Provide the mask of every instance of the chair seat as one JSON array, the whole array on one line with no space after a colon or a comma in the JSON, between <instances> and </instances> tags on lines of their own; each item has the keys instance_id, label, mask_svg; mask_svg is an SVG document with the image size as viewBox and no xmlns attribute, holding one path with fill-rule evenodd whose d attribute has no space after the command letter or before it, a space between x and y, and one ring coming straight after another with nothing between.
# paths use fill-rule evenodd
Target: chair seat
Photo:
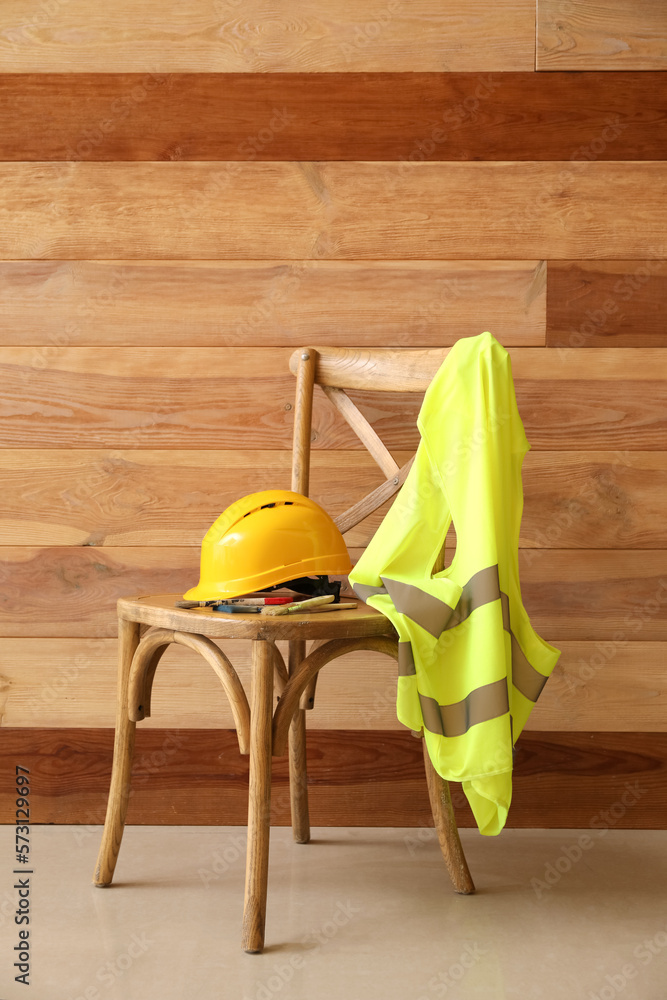
<instances>
[{"instance_id":1,"label":"chair seat","mask_svg":"<svg viewBox=\"0 0 667 1000\"><path fill-rule=\"evenodd\" d=\"M372 608L359 602L357 607L346 611L324 612L304 612L281 616L226 614L206 608L180 609L175 607L175 602L183 598L180 594L119 598L118 611L120 618L150 626L200 634L214 638L242 638L274 641L299 639L308 640L378 636L397 637L394 627L386 617Z\"/></svg>"}]
</instances>

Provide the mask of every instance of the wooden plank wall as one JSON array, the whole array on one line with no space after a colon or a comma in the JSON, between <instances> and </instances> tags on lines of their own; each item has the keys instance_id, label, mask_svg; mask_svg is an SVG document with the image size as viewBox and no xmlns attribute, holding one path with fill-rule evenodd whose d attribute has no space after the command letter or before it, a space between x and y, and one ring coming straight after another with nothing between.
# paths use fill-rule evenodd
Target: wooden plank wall
<instances>
[{"instance_id":1,"label":"wooden plank wall","mask_svg":"<svg viewBox=\"0 0 667 1000\"><path fill-rule=\"evenodd\" d=\"M663 827L666 814L667 376L667 7L643 0L468 0L304 0L299 4L253 0L109 2L5 0L0 17L0 461L3 501L0 512L0 819L11 817L10 780L15 762L32 767L35 821L92 824L102 821L110 771L115 688L115 601L121 594L180 591L196 582L199 539L234 498L259 488L288 486L293 387L287 357L301 343L443 347L489 328L511 353L519 406L532 448L525 461L520 566L525 603L536 630L564 652L519 744L510 826L585 826L605 814L619 827ZM350 657L323 672L309 726L313 823L411 825L430 822L419 745L395 720L395 666L378 656ZM229 713L213 673L181 646L167 653L156 680L153 717L140 727L131 823L245 823L248 761L236 752ZM315 406L313 495L335 514L378 481L377 470L320 395ZM415 443L416 400L359 398L401 463ZM274 822L287 822L286 761L275 763ZM376 518L349 532L348 545L357 557L378 523ZM247 649L237 641L226 650L247 677ZM642 789L635 807L616 810L627 785ZM473 823L459 789L454 792L461 825Z\"/></svg>"}]
</instances>

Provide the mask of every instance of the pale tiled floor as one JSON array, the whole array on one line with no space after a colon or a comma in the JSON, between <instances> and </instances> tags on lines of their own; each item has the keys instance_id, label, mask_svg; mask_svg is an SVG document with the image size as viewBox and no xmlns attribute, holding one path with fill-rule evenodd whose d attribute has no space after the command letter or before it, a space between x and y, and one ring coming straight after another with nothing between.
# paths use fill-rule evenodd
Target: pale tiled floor
<instances>
[{"instance_id":1,"label":"pale tiled floor","mask_svg":"<svg viewBox=\"0 0 667 1000\"><path fill-rule=\"evenodd\" d=\"M667 832L589 831L586 851L576 846L582 831L505 831L499 838L482 838L475 830L461 832L478 893L466 898L453 893L432 832L394 829L316 829L310 846L295 845L287 828L272 831L266 952L247 956L240 948L245 830L237 827L127 827L113 888L98 889L90 885L101 828L51 826L32 829L31 986L14 983L13 948L16 943L13 828L0 826L0 997L4 1000L220 1000L433 1000L444 997L460 1000L560 1000L664 1000L667 996Z\"/></svg>"}]
</instances>

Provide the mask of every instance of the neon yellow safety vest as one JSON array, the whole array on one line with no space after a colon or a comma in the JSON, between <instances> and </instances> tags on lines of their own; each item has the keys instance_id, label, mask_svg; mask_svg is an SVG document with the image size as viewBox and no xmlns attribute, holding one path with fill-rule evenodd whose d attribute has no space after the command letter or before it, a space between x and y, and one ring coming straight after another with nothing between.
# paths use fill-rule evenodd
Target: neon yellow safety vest
<instances>
[{"instance_id":1,"label":"neon yellow safety vest","mask_svg":"<svg viewBox=\"0 0 667 1000\"><path fill-rule=\"evenodd\" d=\"M481 834L497 835L504 827L511 800L512 748L561 652L538 636L532 627L521 599L518 563L518 543L523 504L521 467L529 446L517 407L509 353L487 332L457 341L426 392L418 420L421 441L405 484L349 578L358 596L390 619L399 635L397 714L403 724L424 734L433 766L444 779L462 782ZM453 519L456 534L456 551L451 565L439 573L431 573Z\"/></svg>"}]
</instances>

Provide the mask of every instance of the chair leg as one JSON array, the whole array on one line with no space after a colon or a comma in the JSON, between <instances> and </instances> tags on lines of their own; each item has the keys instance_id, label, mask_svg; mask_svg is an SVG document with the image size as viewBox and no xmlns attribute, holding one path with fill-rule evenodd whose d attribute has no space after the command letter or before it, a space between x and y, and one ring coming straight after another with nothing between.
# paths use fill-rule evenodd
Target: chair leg
<instances>
[{"instance_id":1,"label":"chair leg","mask_svg":"<svg viewBox=\"0 0 667 1000\"><path fill-rule=\"evenodd\" d=\"M131 663L140 639L140 629L138 623L119 618L118 629L118 685L115 738L111 781L104 829L93 880L94 884L100 887L108 886L112 881L121 843L130 794L132 762L133 761L136 723L129 719L128 708L128 685Z\"/></svg>"},{"instance_id":2,"label":"chair leg","mask_svg":"<svg viewBox=\"0 0 667 1000\"><path fill-rule=\"evenodd\" d=\"M289 731L289 777L292 826L294 840L298 843L308 843L310 839L310 828L307 779L306 740L306 712L300 708L295 712ZM289 672L291 676L296 672L305 655L306 642L302 640L292 640L289 644Z\"/></svg>"},{"instance_id":3,"label":"chair leg","mask_svg":"<svg viewBox=\"0 0 667 1000\"><path fill-rule=\"evenodd\" d=\"M250 754L248 832L245 896L243 921L242 944L246 952L257 953L263 950L267 891L270 827L272 739L273 689L273 654L268 641L254 640L253 647L250 717Z\"/></svg>"},{"instance_id":4,"label":"chair leg","mask_svg":"<svg viewBox=\"0 0 667 1000\"><path fill-rule=\"evenodd\" d=\"M448 869L455 891L462 894L471 894L475 892L475 887L471 877L461 843L453 809L448 782L437 773L430 759L425 739L422 739L428 791L436 830L442 854Z\"/></svg>"}]
</instances>

